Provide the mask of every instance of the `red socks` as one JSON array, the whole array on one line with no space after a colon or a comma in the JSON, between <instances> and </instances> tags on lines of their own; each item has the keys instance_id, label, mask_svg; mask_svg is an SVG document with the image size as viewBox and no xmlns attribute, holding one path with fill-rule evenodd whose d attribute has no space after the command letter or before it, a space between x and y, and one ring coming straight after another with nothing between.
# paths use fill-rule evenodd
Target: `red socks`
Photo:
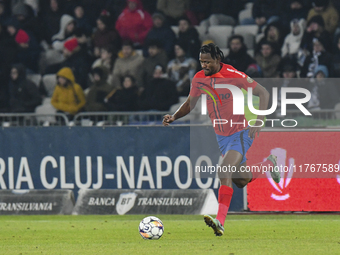
<instances>
[{"instance_id":1,"label":"red socks","mask_svg":"<svg viewBox=\"0 0 340 255\"><path fill-rule=\"evenodd\" d=\"M270 169L270 167L274 167L274 165L271 161L267 159L266 161L259 163L255 164L251 166L250 167L252 174L252 179L249 181L251 182L255 181L263 172L265 170L269 171Z\"/></svg>"},{"instance_id":2,"label":"red socks","mask_svg":"<svg viewBox=\"0 0 340 255\"><path fill-rule=\"evenodd\" d=\"M233 189L225 185L221 185L219 189L218 199L219 205L218 212L216 218L216 220L217 218L224 227L224 225L225 219L229 208L231 199L233 194Z\"/></svg>"}]
</instances>

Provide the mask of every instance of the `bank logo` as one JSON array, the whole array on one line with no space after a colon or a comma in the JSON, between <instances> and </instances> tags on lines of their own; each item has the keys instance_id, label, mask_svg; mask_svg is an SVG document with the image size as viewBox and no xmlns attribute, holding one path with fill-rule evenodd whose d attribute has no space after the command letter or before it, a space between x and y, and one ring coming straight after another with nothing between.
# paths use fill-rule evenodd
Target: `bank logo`
<instances>
[{"instance_id":1,"label":"bank logo","mask_svg":"<svg viewBox=\"0 0 340 255\"><path fill-rule=\"evenodd\" d=\"M268 170L266 173L267 178L270 183L277 192L273 192L271 195L271 198L278 201L282 201L287 200L290 196L286 189L290 183L291 182L294 171L294 165L295 161L294 158L289 158L288 161L288 165L286 165L287 153L288 152L284 149L280 148L274 148L276 149L272 149L270 154L276 155L277 157L277 165L279 168L281 172L281 179L279 183L274 182L272 178L271 177L270 173ZM288 167L288 171L283 171L280 169L285 169L283 168L287 169Z\"/></svg>"},{"instance_id":2,"label":"bank logo","mask_svg":"<svg viewBox=\"0 0 340 255\"><path fill-rule=\"evenodd\" d=\"M137 195L137 194L133 192L128 192L130 193L121 193L118 201L116 205L116 210L119 215L123 215L130 211L133 207L134 206Z\"/></svg>"}]
</instances>

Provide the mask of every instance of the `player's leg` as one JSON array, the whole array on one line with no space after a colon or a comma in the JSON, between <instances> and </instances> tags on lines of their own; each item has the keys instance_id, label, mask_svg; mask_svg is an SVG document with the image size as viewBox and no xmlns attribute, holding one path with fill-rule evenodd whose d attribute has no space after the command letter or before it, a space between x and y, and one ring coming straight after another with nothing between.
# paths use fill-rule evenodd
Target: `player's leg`
<instances>
[{"instance_id":1,"label":"player's leg","mask_svg":"<svg viewBox=\"0 0 340 255\"><path fill-rule=\"evenodd\" d=\"M239 151L229 150L225 155L222 161L221 166L221 170L223 170L219 172L220 183L221 185L219 189L218 198L219 205L217 215L215 219L209 215L204 215L204 219L207 225L213 228L215 235L219 236L223 235L224 231L224 224L226 216L227 215L233 193L232 182L232 176L233 172L231 170L237 168L241 161L243 156Z\"/></svg>"},{"instance_id":2,"label":"player's leg","mask_svg":"<svg viewBox=\"0 0 340 255\"><path fill-rule=\"evenodd\" d=\"M248 171L246 167L248 163L244 162L237 167L237 172L234 173L232 177L232 180L235 185L239 188L243 188L245 186L252 180L253 174L249 171Z\"/></svg>"},{"instance_id":3,"label":"player's leg","mask_svg":"<svg viewBox=\"0 0 340 255\"><path fill-rule=\"evenodd\" d=\"M237 172L233 174L232 179L233 183L239 188L243 188L245 186L250 182L255 180L262 174L267 171L270 171L271 175L271 176L276 183L280 183L280 175L279 171L277 167L277 158L275 155L271 155L267 157L267 159L263 162L262 162L252 165L248 167L246 161L240 164L237 169Z\"/></svg>"}]
</instances>

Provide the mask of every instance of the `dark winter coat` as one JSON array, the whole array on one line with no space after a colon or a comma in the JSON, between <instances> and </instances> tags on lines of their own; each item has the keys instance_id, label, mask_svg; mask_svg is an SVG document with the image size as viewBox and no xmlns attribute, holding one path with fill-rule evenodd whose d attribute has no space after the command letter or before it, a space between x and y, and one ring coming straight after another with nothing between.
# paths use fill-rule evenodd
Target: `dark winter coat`
<instances>
[{"instance_id":1,"label":"dark winter coat","mask_svg":"<svg viewBox=\"0 0 340 255\"><path fill-rule=\"evenodd\" d=\"M26 71L24 66L20 64L12 66L18 70L18 77L15 81L11 80L9 84L10 100L10 111L18 113L30 112L34 112L36 107L41 104L42 100L37 86L31 81L26 79Z\"/></svg>"},{"instance_id":2,"label":"dark winter coat","mask_svg":"<svg viewBox=\"0 0 340 255\"><path fill-rule=\"evenodd\" d=\"M174 45L176 40L176 36L172 29L170 27L166 26L163 25L162 27L158 28L153 27L149 32L146 37L145 42L144 52L144 56L147 56L147 49L148 43L154 41L158 41L162 46L162 47L166 52L168 57L171 58L174 56Z\"/></svg>"},{"instance_id":3,"label":"dark winter coat","mask_svg":"<svg viewBox=\"0 0 340 255\"><path fill-rule=\"evenodd\" d=\"M240 71L245 72L249 65L256 63L256 61L247 53L247 49L244 45L237 53L230 51L223 61L223 63L231 65L235 68Z\"/></svg>"},{"instance_id":4,"label":"dark winter coat","mask_svg":"<svg viewBox=\"0 0 340 255\"><path fill-rule=\"evenodd\" d=\"M178 35L178 44L183 45L184 45L188 48L184 49L186 52L186 56L189 57L194 58L196 61L198 58L198 53L201 46L201 41L200 43L199 35L197 31L194 27L190 27L186 32L179 32Z\"/></svg>"},{"instance_id":5,"label":"dark winter coat","mask_svg":"<svg viewBox=\"0 0 340 255\"><path fill-rule=\"evenodd\" d=\"M154 110L165 111L169 110L172 105L178 102L178 97L176 87L173 81L163 78L158 78L152 80L145 89L142 94L139 103L139 110L145 111L150 110Z\"/></svg>"},{"instance_id":6,"label":"dark winter coat","mask_svg":"<svg viewBox=\"0 0 340 255\"><path fill-rule=\"evenodd\" d=\"M107 103L106 106L109 111L136 111L137 109L137 99L138 101L137 89L134 85L133 87L126 89L125 88L121 89L117 89L113 95L109 98Z\"/></svg>"}]
</instances>

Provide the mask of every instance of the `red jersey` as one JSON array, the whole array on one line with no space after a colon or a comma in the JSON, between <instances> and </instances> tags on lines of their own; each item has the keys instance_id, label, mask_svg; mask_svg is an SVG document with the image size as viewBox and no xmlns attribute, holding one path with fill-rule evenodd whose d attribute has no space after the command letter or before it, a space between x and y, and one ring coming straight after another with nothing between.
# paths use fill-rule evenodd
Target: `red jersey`
<instances>
[{"instance_id":1,"label":"red jersey","mask_svg":"<svg viewBox=\"0 0 340 255\"><path fill-rule=\"evenodd\" d=\"M207 109L211 120L214 125L214 129L216 134L224 136L229 136L244 129L248 125L244 115L233 115L233 95L229 89L225 88L216 88L216 84L226 84L235 86L240 89L244 88L247 92L248 87L256 88L257 83L244 73L239 71L230 65L221 63L221 70L217 73L210 76L205 76L204 71L202 70L196 73L192 81L190 93L190 96L197 97L203 94L207 94ZM215 121L217 120L224 120L222 121ZM210 95L214 97L212 99Z\"/></svg>"}]
</instances>

